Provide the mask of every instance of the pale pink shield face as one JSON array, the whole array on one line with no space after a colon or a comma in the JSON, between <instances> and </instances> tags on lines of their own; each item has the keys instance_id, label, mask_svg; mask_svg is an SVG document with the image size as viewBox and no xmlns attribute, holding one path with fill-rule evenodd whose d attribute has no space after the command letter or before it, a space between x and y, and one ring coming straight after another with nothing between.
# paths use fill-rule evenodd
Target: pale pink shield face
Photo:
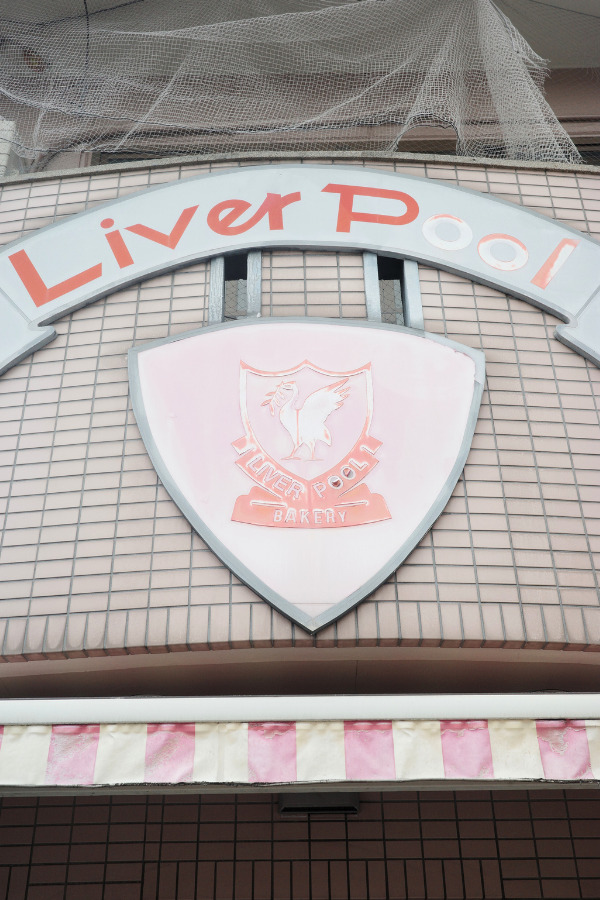
<instances>
[{"instance_id":1,"label":"pale pink shield face","mask_svg":"<svg viewBox=\"0 0 600 900\"><path fill-rule=\"evenodd\" d=\"M359 602L398 567L443 509L465 464L480 403L483 379L483 355L444 339L387 326L272 319L219 326L129 352L134 411L147 448L164 485L200 535L233 572L270 603L309 630L317 630Z\"/></svg>"}]
</instances>

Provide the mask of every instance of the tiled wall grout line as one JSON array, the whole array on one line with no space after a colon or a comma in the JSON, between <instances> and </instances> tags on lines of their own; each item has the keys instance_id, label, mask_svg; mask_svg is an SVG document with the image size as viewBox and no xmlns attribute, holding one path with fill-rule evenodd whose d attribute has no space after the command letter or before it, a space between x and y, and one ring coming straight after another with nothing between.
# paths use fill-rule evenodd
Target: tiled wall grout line
<instances>
[{"instance_id":1,"label":"tiled wall grout line","mask_svg":"<svg viewBox=\"0 0 600 900\"><path fill-rule=\"evenodd\" d=\"M80 528L82 519L83 503L90 448L90 441L92 433L100 360L100 353L98 353L94 374L94 378L91 390L91 398L89 412L88 436L85 448L81 477L82 485L80 501L75 529L73 556L73 564L67 603L65 628L62 647L63 653L66 649L69 631L69 626L73 589L73 584L76 572L77 553L79 542ZM102 299L99 307L102 311L100 328L97 345L101 346L103 337L106 312L106 300ZM70 328L67 334L67 343L71 333ZM64 379L64 365L60 384ZM69 327L73 320L69 319ZM115 521L115 532L116 530L116 519Z\"/></svg>"},{"instance_id":2,"label":"tiled wall grout line","mask_svg":"<svg viewBox=\"0 0 600 900\"><path fill-rule=\"evenodd\" d=\"M524 640L527 641L527 628L524 614L518 568L516 562L515 549L511 531L505 487L501 477L499 483L501 487L502 499L506 524L506 529L515 576L517 594L523 630ZM483 396L487 399L486 411L488 411L493 435L495 455L498 469L501 473L501 462L494 413L494 407L488 386ZM473 553L474 570L477 571L475 551L470 517L467 505L467 515L469 523L469 531ZM480 338L480 349L484 350L481 338L481 324L477 302L474 303L477 324ZM485 629L483 615L483 605L481 601L481 594L478 583L478 597L482 626L482 634L485 638ZM465 496L467 491L467 481L465 478ZM473 295L475 300L475 293L473 289Z\"/></svg>"},{"instance_id":3,"label":"tiled wall grout line","mask_svg":"<svg viewBox=\"0 0 600 900\"><path fill-rule=\"evenodd\" d=\"M564 609L560 582L558 577L554 550L552 546L552 542L546 509L546 502L544 497L536 451L534 438L528 406L524 403L531 447L533 455L533 467L537 478L539 495L540 499L552 563L552 567L558 598L565 638L566 640L568 633ZM524 399L525 401L526 391L522 374L522 368L518 353L516 359L516 363L519 374L519 379ZM512 305L511 298L508 298L509 315L513 332L513 339L516 347L517 343L512 312ZM543 312L541 316L546 316Z\"/></svg>"}]
</instances>

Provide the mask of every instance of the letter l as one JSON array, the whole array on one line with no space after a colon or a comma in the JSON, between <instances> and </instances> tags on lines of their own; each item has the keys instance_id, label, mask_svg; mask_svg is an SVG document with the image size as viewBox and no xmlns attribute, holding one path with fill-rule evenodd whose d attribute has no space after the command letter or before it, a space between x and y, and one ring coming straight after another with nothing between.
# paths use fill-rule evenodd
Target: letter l
<instances>
[{"instance_id":1,"label":"letter l","mask_svg":"<svg viewBox=\"0 0 600 900\"><path fill-rule=\"evenodd\" d=\"M29 294L35 305L39 307L85 285L102 276L102 263L95 265L51 287L47 287L25 250L21 250L9 256L10 261Z\"/></svg>"}]
</instances>

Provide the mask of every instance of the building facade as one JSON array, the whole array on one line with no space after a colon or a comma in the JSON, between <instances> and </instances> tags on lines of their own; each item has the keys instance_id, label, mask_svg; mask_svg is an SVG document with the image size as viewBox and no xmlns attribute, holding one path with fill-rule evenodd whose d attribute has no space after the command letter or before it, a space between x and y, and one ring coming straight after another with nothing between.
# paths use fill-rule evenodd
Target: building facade
<instances>
[{"instance_id":1,"label":"building facade","mask_svg":"<svg viewBox=\"0 0 600 900\"><path fill-rule=\"evenodd\" d=\"M560 320L520 298L431 265L417 265L425 330L485 353L487 381L467 462L446 506L400 567L361 603L312 634L242 584L195 532L157 476L129 402L127 350L209 325L218 273L210 260L184 265L119 289L53 322L57 337L7 370L1 378L4 512L2 547L2 746L2 897L17 898L203 897L594 897L600 888L597 786L600 758L594 720L599 638L598 367L554 337ZM353 166L358 180L369 170L409 175L507 200L595 238L600 227L600 175L590 166L491 164L433 157L263 156L145 163L5 179L0 214L5 244L130 194L205 173L241 168L251 183L254 166L296 163L324 165L332 181L340 165ZM260 252L260 316L368 320L370 289L363 250L263 247ZM248 317L249 273L224 269L224 321ZM406 309L389 288L402 277L379 266L381 317L393 326ZM542 712L520 705L536 692L560 692ZM86 697L76 710L59 704Z\"/></svg>"}]
</instances>

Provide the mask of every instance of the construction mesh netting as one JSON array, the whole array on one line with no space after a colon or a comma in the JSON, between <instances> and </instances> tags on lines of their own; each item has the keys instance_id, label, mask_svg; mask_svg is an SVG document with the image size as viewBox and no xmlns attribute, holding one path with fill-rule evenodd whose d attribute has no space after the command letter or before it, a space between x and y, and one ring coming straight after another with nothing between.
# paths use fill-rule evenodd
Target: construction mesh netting
<instances>
[{"instance_id":1,"label":"construction mesh netting","mask_svg":"<svg viewBox=\"0 0 600 900\"><path fill-rule=\"evenodd\" d=\"M14 125L13 141L18 154L39 168L55 153L75 149L155 155L248 150L367 149L387 152L421 148L414 144L414 135L447 134L457 155L533 160L578 161L580 155L543 95L546 65L498 6L489 0L131 0L4 0L0 12L0 116ZM535 0L517 0L519 15Z\"/></svg>"}]
</instances>

